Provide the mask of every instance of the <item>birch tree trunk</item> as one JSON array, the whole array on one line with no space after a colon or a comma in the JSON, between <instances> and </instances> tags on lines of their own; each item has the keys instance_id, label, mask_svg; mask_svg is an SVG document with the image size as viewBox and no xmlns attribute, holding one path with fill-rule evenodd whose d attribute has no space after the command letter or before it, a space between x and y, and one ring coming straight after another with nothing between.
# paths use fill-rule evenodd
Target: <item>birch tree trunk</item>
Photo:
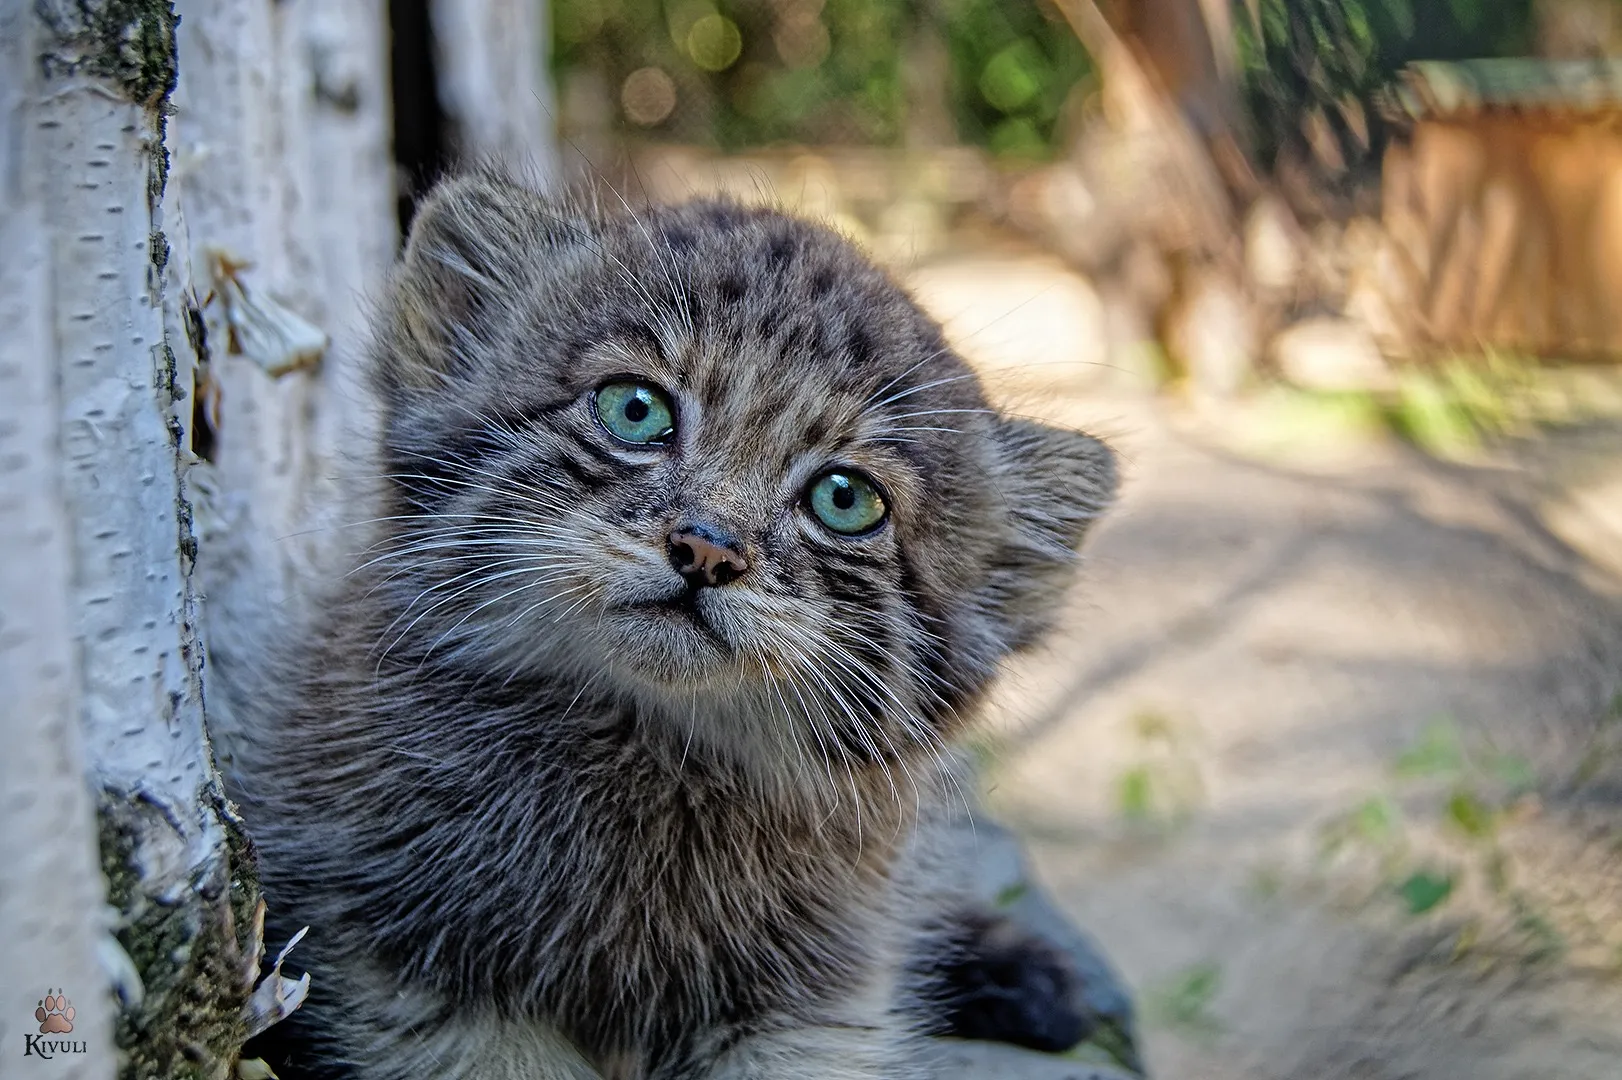
<instances>
[{"instance_id":1,"label":"birch tree trunk","mask_svg":"<svg viewBox=\"0 0 1622 1080\"><path fill-rule=\"evenodd\" d=\"M181 0L135 0L0 0L0 464L0 999L0 1075L27 1075L19 1057L53 1055L49 1076L171 1079L230 1076L254 1011L247 1005L257 959L252 862L222 793L204 720L203 590L216 635L252 637L252 622L292 595L298 574L341 536L322 515L351 439L365 439L368 411L356 374L365 314L396 244L385 0ZM439 98L453 102L466 149L551 168L542 4L438 0L435 17L454 37Z\"/></svg>"},{"instance_id":2,"label":"birch tree trunk","mask_svg":"<svg viewBox=\"0 0 1622 1080\"><path fill-rule=\"evenodd\" d=\"M203 731L200 649L191 568L195 550L184 472L186 363L166 341L163 301L170 250L162 221L166 190L165 113L175 74L174 13L167 2L7 2L5 12L7 135L4 294L9 310L3 346L5 535L3 586L7 710L3 714L5 825L0 851L0 939L4 953L0 995L8 1059L34 1050L29 1034L67 1042L74 1075L110 1076L119 1044L126 1076L223 1076L240 1040L244 977L239 915L252 898L252 883L233 874L233 843ZM50 999L60 1017L22 1029L52 987L73 1003Z\"/></svg>"},{"instance_id":3,"label":"birch tree trunk","mask_svg":"<svg viewBox=\"0 0 1622 1080\"><path fill-rule=\"evenodd\" d=\"M317 364L279 377L266 373L286 358L252 353L232 330L228 305L202 303L191 322L205 331L195 343L217 402L204 529L204 579L213 612L210 635L224 647L250 653L252 632L276 609L297 601L298 589L344 544L346 523L334 480L368 437L370 412L360 374L367 297L375 296L396 247L395 184L390 158L389 26L383 0L194 0L179 29L176 168L185 204L192 296L202 298L220 284L210 280L210 264L222 252L241 265L252 304L309 323L329 339ZM544 175L552 173L550 90L544 77L546 6L536 0L432 0L431 11L438 64L437 95L463 157L504 160ZM221 708L210 723L229 740L233 723Z\"/></svg>"},{"instance_id":4,"label":"birch tree trunk","mask_svg":"<svg viewBox=\"0 0 1622 1080\"><path fill-rule=\"evenodd\" d=\"M31 1013L50 988L63 987L77 1000L74 1035L88 1047L59 1066L59 1075L87 1078L112 1076L111 1003L94 954L103 932L98 914L103 903L92 801L84 782L84 758L78 720L84 694L73 634L77 615L73 574L75 529L62 487L62 464L53 449L61 443L62 411L53 299L58 238L52 226L48 171L43 162L57 119L37 107L48 88L37 63L47 36L25 0L3 0L0 9L0 246L0 317L6 330L0 340L0 462L0 690L6 698L0 717L0 912L0 1056L14 1069L27 1037L40 1035ZM126 180L146 172L139 150L120 169Z\"/></svg>"}]
</instances>

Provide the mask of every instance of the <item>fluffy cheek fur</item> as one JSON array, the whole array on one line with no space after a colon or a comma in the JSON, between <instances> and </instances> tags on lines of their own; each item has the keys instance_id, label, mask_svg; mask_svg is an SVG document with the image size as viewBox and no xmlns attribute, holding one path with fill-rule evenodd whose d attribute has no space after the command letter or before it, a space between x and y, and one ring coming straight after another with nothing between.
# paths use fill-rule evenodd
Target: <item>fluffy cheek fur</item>
<instances>
[{"instance_id":1,"label":"fluffy cheek fur","mask_svg":"<svg viewBox=\"0 0 1622 1080\"><path fill-rule=\"evenodd\" d=\"M905 745L938 739L927 716L938 692L929 672L943 657L940 637L901 588L902 557L893 531L862 542L855 564L832 557L844 541L816 537L796 492L768 473L749 479L754 499L733 500L727 516L746 537L753 561L748 575L725 588L690 591L670 562L664 539L705 493L690 491L680 463L647 456L583 478L570 450L598 435L578 419L573 425L555 419L545 428L488 422L472 443L399 450L403 516L414 523L383 544L373 560L399 612L383 651L421 660L440 658L517 678L566 673L635 690L652 713L683 716L689 737L705 724L721 725L715 740L738 743L748 717L779 756L894 757ZM750 459L746 448L724 455L734 461ZM582 413L587 403L575 401L561 412Z\"/></svg>"}]
</instances>

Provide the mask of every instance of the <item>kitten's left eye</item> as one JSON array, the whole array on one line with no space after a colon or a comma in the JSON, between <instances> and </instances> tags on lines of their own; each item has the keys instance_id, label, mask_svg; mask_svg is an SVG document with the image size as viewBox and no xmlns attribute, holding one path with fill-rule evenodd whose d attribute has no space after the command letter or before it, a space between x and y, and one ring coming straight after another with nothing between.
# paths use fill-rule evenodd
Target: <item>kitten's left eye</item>
<instances>
[{"instance_id":1,"label":"kitten's left eye","mask_svg":"<svg viewBox=\"0 0 1622 1080\"><path fill-rule=\"evenodd\" d=\"M813 513L829 529L844 535L857 535L871 531L883 521L887 513L887 506L875 485L862 473L852 470L834 470L822 475L812 483L808 491L808 502Z\"/></svg>"},{"instance_id":2,"label":"kitten's left eye","mask_svg":"<svg viewBox=\"0 0 1622 1080\"><path fill-rule=\"evenodd\" d=\"M669 398L662 390L649 384L627 381L605 383L594 395L594 406L599 420L608 432L623 442L640 445L663 444L674 434L674 410Z\"/></svg>"}]
</instances>

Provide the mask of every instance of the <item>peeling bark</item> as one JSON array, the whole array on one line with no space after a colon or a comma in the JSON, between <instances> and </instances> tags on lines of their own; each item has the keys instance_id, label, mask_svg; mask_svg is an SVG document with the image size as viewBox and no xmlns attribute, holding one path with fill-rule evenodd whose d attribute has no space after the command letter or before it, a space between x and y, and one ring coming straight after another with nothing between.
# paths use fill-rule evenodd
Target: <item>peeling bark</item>
<instances>
[{"instance_id":1,"label":"peeling bark","mask_svg":"<svg viewBox=\"0 0 1622 1080\"><path fill-rule=\"evenodd\" d=\"M324 550L342 542L341 520L333 519L333 480L352 440L364 438L368 416L356 371L364 344L365 308L394 255L396 232L388 131L387 34L383 0L201 0L185 6L179 33L180 81L175 97L175 171L184 213L184 238L179 238L193 358L209 379L212 461L198 470L207 495L198 517L205 554L201 570L210 604L210 634L221 646L250 649L254 626L295 597L298 579L310 577ZM326 332L330 343L318 366L277 379L233 349L222 304L208 302L210 252L224 252L243 266L244 282ZM210 725L229 738L231 720L217 701Z\"/></svg>"}]
</instances>

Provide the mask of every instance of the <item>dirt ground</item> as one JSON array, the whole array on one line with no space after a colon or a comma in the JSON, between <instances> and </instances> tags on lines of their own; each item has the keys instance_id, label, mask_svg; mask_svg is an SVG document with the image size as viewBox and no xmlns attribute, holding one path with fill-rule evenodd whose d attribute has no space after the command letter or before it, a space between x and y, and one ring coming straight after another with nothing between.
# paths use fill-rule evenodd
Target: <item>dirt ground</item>
<instances>
[{"instance_id":1,"label":"dirt ground","mask_svg":"<svg viewBox=\"0 0 1622 1080\"><path fill-rule=\"evenodd\" d=\"M1137 995L1149 1072L1166 1080L1463 1080L1615 1080L1622 1077L1622 724L1622 426L1599 425L1503 444L1470 465L1439 461L1387 436L1258 440L1269 419L1242 406L1199 410L1077 371L1092 358L1043 366L1069 332L1062 310L1020 348L1014 304L1044 304L1054 290L1025 282L1000 292L973 283L1008 276L951 272L921 289L965 344L994 322L1001 343L987 364L989 380L1017 410L1077 424L1109 438L1123 459L1125 481L1118 509L1094 536L1059 639L1006 681L988 740L987 805L1025 838L1037 874L1073 918L1098 938Z\"/></svg>"}]
</instances>

